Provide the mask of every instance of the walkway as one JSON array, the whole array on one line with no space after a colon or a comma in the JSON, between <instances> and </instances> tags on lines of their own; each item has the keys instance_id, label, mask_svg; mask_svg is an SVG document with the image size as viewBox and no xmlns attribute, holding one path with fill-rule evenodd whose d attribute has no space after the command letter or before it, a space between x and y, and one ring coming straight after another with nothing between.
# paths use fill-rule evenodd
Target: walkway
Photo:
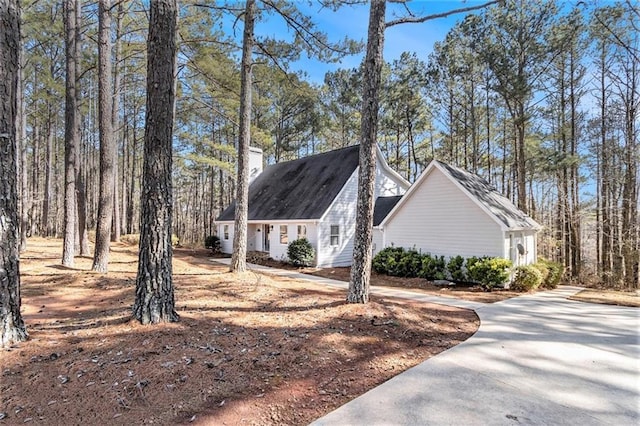
<instances>
[{"instance_id":1,"label":"walkway","mask_svg":"<svg viewBox=\"0 0 640 426\"><path fill-rule=\"evenodd\" d=\"M430 359L384 383L316 421L312 425L559 425L640 425L640 309L576 302L565 299L581 289L574 287L562 287L556 290L527 295L492 304L483 304L392 289L373 288L372 293L403 297L474 309L482 322L477 333L465 342ZM346 288L346 283L266 267L264 272ZM260 266L250 265L253 270L263 270Z\"/></svg>"}]
</instances>

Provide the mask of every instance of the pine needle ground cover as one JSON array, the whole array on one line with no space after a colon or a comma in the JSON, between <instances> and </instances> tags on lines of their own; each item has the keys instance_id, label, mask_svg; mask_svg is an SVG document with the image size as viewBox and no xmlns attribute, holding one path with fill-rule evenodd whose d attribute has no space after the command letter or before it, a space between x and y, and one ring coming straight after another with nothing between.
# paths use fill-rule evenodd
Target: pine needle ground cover
<instances>
[{"instance_id":1,"label":"pine needle ground cover","mask_svg":"<svg viewBox=\"0 0 640 426\"><path fill-rule=\"evenodd\" d=\"M108 274L90 272L92 258L76 258L74 270L60 266L61 240L33 238L21 258L22 288L22 309L31 339L0 353L0 411L3 425L28 423L54 425L85 424L306 424L405 370L469 338L478 328L477 316L471 311L435 305L376 297L367 305L345 305L346 293L309 283L255 274L234 275L210 259L210 250L175 249L173 271L180 322L155 326L143 326L131 319L137 263L137 246L112 244Z\"/></svg>"}]
</instances>

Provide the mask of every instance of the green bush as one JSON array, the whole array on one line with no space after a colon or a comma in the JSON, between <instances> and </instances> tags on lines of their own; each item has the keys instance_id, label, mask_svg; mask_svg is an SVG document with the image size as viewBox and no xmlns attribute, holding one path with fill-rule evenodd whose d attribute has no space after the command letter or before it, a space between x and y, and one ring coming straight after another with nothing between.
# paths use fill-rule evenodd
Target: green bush
<instances>
[{"instance_id":1,"label":"green bush","mask_svg":"<svg viewBox=\"0 0 640 426\"><path fill-rule=\"evenodd\" d=\"M564 266L560 263L542 259L537 263L544 265L548 271L542 282L541 286L546 289L555 289L558 285L564 273Z\"/></svg>"},{"instance_id":2,"label":"green bush","mask_svg":"<svg viewBox=\"0 0 640 426\"><path fill-rule=\"evenodd\" d=\"M374 257L372 264L374 271L381 274L394 275L394 273L397 269L398 264L405 252L404 248L391 246L383 249Z\"/></svg>"},{"instance_id":3,"label":"green bush","mask_svg":"<svg viewBox=\"0 0 640 426\"><path fill-rule=\"evenodd\" d=\"M309 241L305 238L301 238L293 241L288 245L287 250L287 256L290 262L291 263L296 266L309 266L313 263L315 255L315 251L313 247Z\"/></svg>"},{"instance_id":4,"label":"green bush","mask_svg":"<svg viewBox=\"0 0 640 426\"><path fill-rule=\"evenodd\" d=\"M467 281L467 275L464 266L465 259L459 255L449 259L447 266L447 270L448 270L452 280L456 282L462 282Z\"/></svg>"},{"instance_id":5,"label":"green bush","mask_svg":"<svg viewBox=\"0 0 640 426\"><path fill-rule=\"evenodd\" d=\"M422 267L422 255L415 250L408 250L401 256L397 264L396 270L394 271L396 276L412 278L417 277L420 275Z\"/></svg>"},{"instance_id":6,"label":"green bush","mask_svg":"<svg viewBox=\"0 0 640 426\"><path fill-rule=\"evenodd\" d=\"M484 261L488 257L483 257L479 258L479 257L474 256L466 259L467 278L471 281L479 283L482 281L482 268L476 268L476 264Z\"/></svg>"},{"instance_id":7,"label":"green bush","mask_svg":"<svg viewBox=\"0 0 640 426\"><path fill-rule=\"evenodd\" d=\"M549 269L546 264L546 263L542 262L538 262L530 265L531 266L538 270L541 274L541 282L540 286L542 286L547 279L549 275Z\"/></svg>"},{"instance_id":8,"label":"green bush","mask_svg":"<svg viewBox=\"0 0 640 426\"><path fill-rule=\"evenodd\" d=\"M443 256L433 256L429 254L425 254L422 258L422 265L421 272L419 276L428 280L439 280L446 279L446 262Z\"/></svg>"},{"instance_id":9,"label":"green bush","mask_svg":"<svg viewBox=\"0 0 640 426\"><path fill-rule=\"evenodd\" d=\"M467 260L467 268L470 278L475 281L480 283L484 289L489 291L495 287L500 286L507 282L509 275L509 270L512 266L512 262L507 259L496 257L481 257L483 258L472 257Z\"/></svg>"},{"instance_id":10,"label":"green bush","mask_svg":"<svg viewBox=\"0 0 640 426\"><path fill-rule=\"evenodd\" d=\"M219 237L215 235L210 235L205 238L204 244L205 248L207 248L211 250L213 254L217 254L221 252L221 242Z\"/></svg>"},{"instance_id":11,"label":"green bush","mask_svg":"<svg viewBox=\"0 0 640 426\"><path fill-rule=\"evenodd\" d=\"M516 267L514 278L510 288L516 291L521 291L525 292L537 289L541 284L543 280L543 273L534 265L524 265Z\"/></svg>"}]
</instances>

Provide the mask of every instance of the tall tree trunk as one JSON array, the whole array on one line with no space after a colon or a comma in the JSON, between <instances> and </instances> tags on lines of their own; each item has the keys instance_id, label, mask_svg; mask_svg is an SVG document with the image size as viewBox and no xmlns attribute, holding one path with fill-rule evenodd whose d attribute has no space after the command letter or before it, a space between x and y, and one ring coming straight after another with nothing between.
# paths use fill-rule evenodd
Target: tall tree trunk
<instances>
[{"instance_id":1,"label":"tall tree trunk","mask_svg":"<svg viewBox=\"0 0 640 426\"><path fill-rule=\"evenodd\" d=\"M46 146L45 155L45 180L42 213L42 220L41 227L43 230L46 237L52 236L53 231L53 227L51 223L51 204L53 197L52 183L53 167L54 136L53 115L51 109L51 105L48 101L47 128Z\"/></svg>"},{"instance_id":2,"label":"tall tree trunk","mask_svg":"<svg viewBox=\"0 0 640 426\"><path fill-rule=\"evenodd\" d=\"M489 184L493 182L492 174L492 166L491 143L491 117L490 113L491 109L490 104L490 90L489 79L488 75L489 71L487 68L487 75L486 94L485 92L486 100L486 118L485 122L486 124L486 131L487 167L487 171L486 173Z\"/></svg>"},{"instance_id":3,"label":"tall tree trunk","mask_svg":"<svg viewBox=\"0 0 640 426\"><path fill-rule=\"evenodd\" d=\"M111 81L111 48L110 35L111 23L110 10L111 4L110 0L100 0L98 4L99 26L98 44L99 50L99 73L98 77L99 89L99 113L100 155L100 184L95 249L92 271L107 272L108 264L114 203L114 193L115 177L114 162L116 153L112 122L112 107L113 97Z\"/></svg>"},{"instance_id":4,"label":"tall tree trunk","mask_svg":"<svg viewBox=\"0 0 640 426\"><path fill-rule=\"evenodd\" d=\"M115 39L114 60L113 90L112 107L112 126L114 137L114 157L113 162L114 190L113 215L111 237L111 241L119 243L122 226L121 225L121 216L118 174L118 146L123 134L119 121L119 103L121 80L120 66L121 48L122 18L122 2L118 2L116 25L116 35ZM124 143L120 144L124 147Z\"/></svg>"},{"instance_id":5,"label":"tall tree trunk","mask_svg":"<svg viewBox=\"0 0 640 426\"><path fill-rule=\"evenodd\" d=\"M578 142L577 127L578 113L577 108L576 67L576 52L574 48L569 53L570 76L569 87L570 125L570 153L572 160L569 172L571 203L571 233L570 237L571 247L571 273L574 278L579 278L581 273L582 254L581 253L581 222L580 211L579 188L579 178L578 163L576 159L578 152L577 146Z\"/></svg>"},{"instance_id":6,"label":"tall tree trunk","mask_svg":"<svg viewBox=\"0 0 640 426\"><path fill-rule=\"evenodd\" d=\"M172 141L175 88L175 74L177 9L176 0L152 0L150 4L150 16L148 42L146 121L145 125L143 177L142 181L140 246L138 271L136 281L136 297L133 309L134 317L143 324L178 321L179 317L175 310L175 301L172 277L172 248L171 244L172 226Z\"/></svg>"},{"instance_id":7,"label":"tall tree trunk","mask_svg":"<svg viewBox=\"0 0 640 426\"><path fill-rule=\"evenodd\" d=\"M134 195L136 191L136 177L138 160L136 147L138 143L136 135L137 133L137 121L133 119L132 139L132 143L130 153L131 168L129 196L129 200L127 210L127 219L129 228L126 233L131 234L136 229L134 225L134 214L135 212Z\"/></svg>"},{"instance_id":8,"label":"tall tree trunk","mask_svg":"<svg viewBox=\"0 0 640 426\"><path fill-rule=\"evenodd\" d=\"M87 206L85 180L85 173L86 163L82 159L82 149L77 149L77 175L76 179L77 185L77 206L78 235L80 254L82 256L90 256L90 252L87 225ZM76 28L81 28L81 6L76 9ZM76 46L81 46L82 38L82 31L76 31ZM76 99L77 105L80 105L81 90L76 90ZM76 127L79 127L81 119L79 112L76 116ZM76 86L79 87L79 78L80 70L78 63L77 68L77 77Z\"/></svg>"},{"instance_id":9,"label":"tall tree trunk","mask_svg":"<svg viewBox=\"0 0 640 426\"><path fill-rule=\"evenodd\" d=\"M357 211L354 247L353 252L353 261L347 298L348 303L367 303L369 299L370 275L371 271L373 211L377 137L380 82L383 58L386 0L372 0L370 8L367 48L364 67L361 130L361 141L359 159L358 190Z\"/></svg>"},{"instance_id":10,"label":"tall tree trunk","mask_svg":"<svg viewBox=\"0 0 640 426\"><path fill-rule=\"evenodd\" d=\"M602 271L601 280L607 285L612 284L612 278L611 274L612 270L613 256L612 249L613 245L611 219L610 212L611 201L610 182L610 169L609 158L610 154L607 144L607 132L608 132L606 115L607 111L607 88L606 75L607 71L606 56L606 46L603 42L601 49L600 56L600 78L599 82L600 100L600 137L601 169L600 173L602 201L601 219L602 241L601 245L602 259Z\"/></svg>"},{"instance_id":11,"label":"tall tree trunk","mask_svg":"<svg viewBox=\"0 0 640 426\"><path fill-rule=\"evenodd\" d=\"M247 231L248 211L249 163L249 155L252 96L252 54L254 43L254 29L256 10L255 0L247 0L246 3L244 19L243 48L241 68L241 92L238 149L237 194L236 198L234 232L233 251L230 272L246 272Z\"/></svg>"},{"instance_id":12,"label":"tall tree trunk","mask_svg":"<svg viewBox=\"0 0 640 426\"><path fill-rule=\"evenodd\" d=\"M20 24L17 0L0 1L0 219L0 349L27 339L27 331L20 313L21 308L18 237L17 165L16 160L17 138L16 127L18 82L19 78Z\"/></svg>"},{"instance_id":13,"label":"tall tree trunk","mask_svg":"<svg viewBox=\"0 0 640 426\"><path fill-rule=\"evenodd\" d=\"M64 221L64 232L62 262L63 266L74 267L76 224L76 154L79 144L79 129L77 125L77 116L78 112L76 91L77 73L76 75L77 57L76 16L77 0L67 0L65 11L66 77L65 120L65 187L64 204L65 208Z\"/></svg>"},{"instance_id":14,"label":"tall tree trunk","mask_svg":"<svg viewBox=\"0 0 640 426\"><path fill-rule=\"evenodd\" d=\"M640 255L639 250L638 197L638 188L640 184L638 180L638 145L637 141L638 135L636 127L639 118L638 109L639 101L638 96L639 65L631 58L625 65L627 79L624 91L624 143L623 162L625 166L623 181L622 202L622 254L624 261L624 279L626 287L630 289L637 289L640 283L639 270Z\"/></svg>"},{"instance_id":15,"label":"tall tree trunk","mask_svg":"<svg viewBox=\"0 0 640 426\"><path fill-rule=\"evenodd\" d=\"M24 41L24 34L21 30L20 39L20 50L18 80L18 115L16 122L19 154L20 156L19 166L20 194L19 200L20 204L20 252L26 250L27 246L28 211L30 210L31 200L28 185L27 138L27 119L25 107L26 103L24 90L25 82L24 70L25 68Z\"/></svg>"},{"instance_id":16,"label":"tall tree trunk","mask_svg":"<svg viewBox=\"0 0 640 426\"><path fill-rule=\"evenodd\" d=\"M528 212L526 186L526 160L525 149L526 123L527 121L524 103L523 104L518 105L518 113L514 120L517 130L515 151L516 149L516 162L515 169L516 173L517 199L518 208L526 213Z\"/></svg>"}]
</instances>

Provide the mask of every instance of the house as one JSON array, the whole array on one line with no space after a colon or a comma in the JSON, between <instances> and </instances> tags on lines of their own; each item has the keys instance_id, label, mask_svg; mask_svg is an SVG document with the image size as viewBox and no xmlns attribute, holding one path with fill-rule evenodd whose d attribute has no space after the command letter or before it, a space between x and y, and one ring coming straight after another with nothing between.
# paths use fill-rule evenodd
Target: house
<instances>
[{"instance_id":1,"label":"house","mask_svg":"<svg viewBox=\"0 0 640 426\"><path fill-rule=\"evenodd\" d=\"M536 262L537 243L536 236L541 226L520 210L510 201L495 190L488 182L476 175L456 167L437 161L433 159L403 197L391 197L377 200L374 215L374 252L391 245L408 248L414 248L426 253L448 257L459 255L464 257L481 256L503 257L512 260L514 265L522 265Z\"/></svg>"},{"instance_id":2,"label":"house","mask_svg":"<svg viewBox=\"0 0 640 426\"><path fill-rule=\"evenodd\" d=\"M261 161L259 149L250 151L250 168L254 176L249 188L247 250L268 252L270 257L277 259L286 259L288 242L304 237L308 239L316 251L315 265L322 267L347 266L351 264L355 227L359 154L359 146L349 147L269 166L259 173ZM388 166L378 148L375 187L375 197L400 196L406 192L410 184ZM221 248L224 253L232 253L233 246L235 204L231 204L217 219L218 235L221 241Z\"/></svg>"}]
</instances>

